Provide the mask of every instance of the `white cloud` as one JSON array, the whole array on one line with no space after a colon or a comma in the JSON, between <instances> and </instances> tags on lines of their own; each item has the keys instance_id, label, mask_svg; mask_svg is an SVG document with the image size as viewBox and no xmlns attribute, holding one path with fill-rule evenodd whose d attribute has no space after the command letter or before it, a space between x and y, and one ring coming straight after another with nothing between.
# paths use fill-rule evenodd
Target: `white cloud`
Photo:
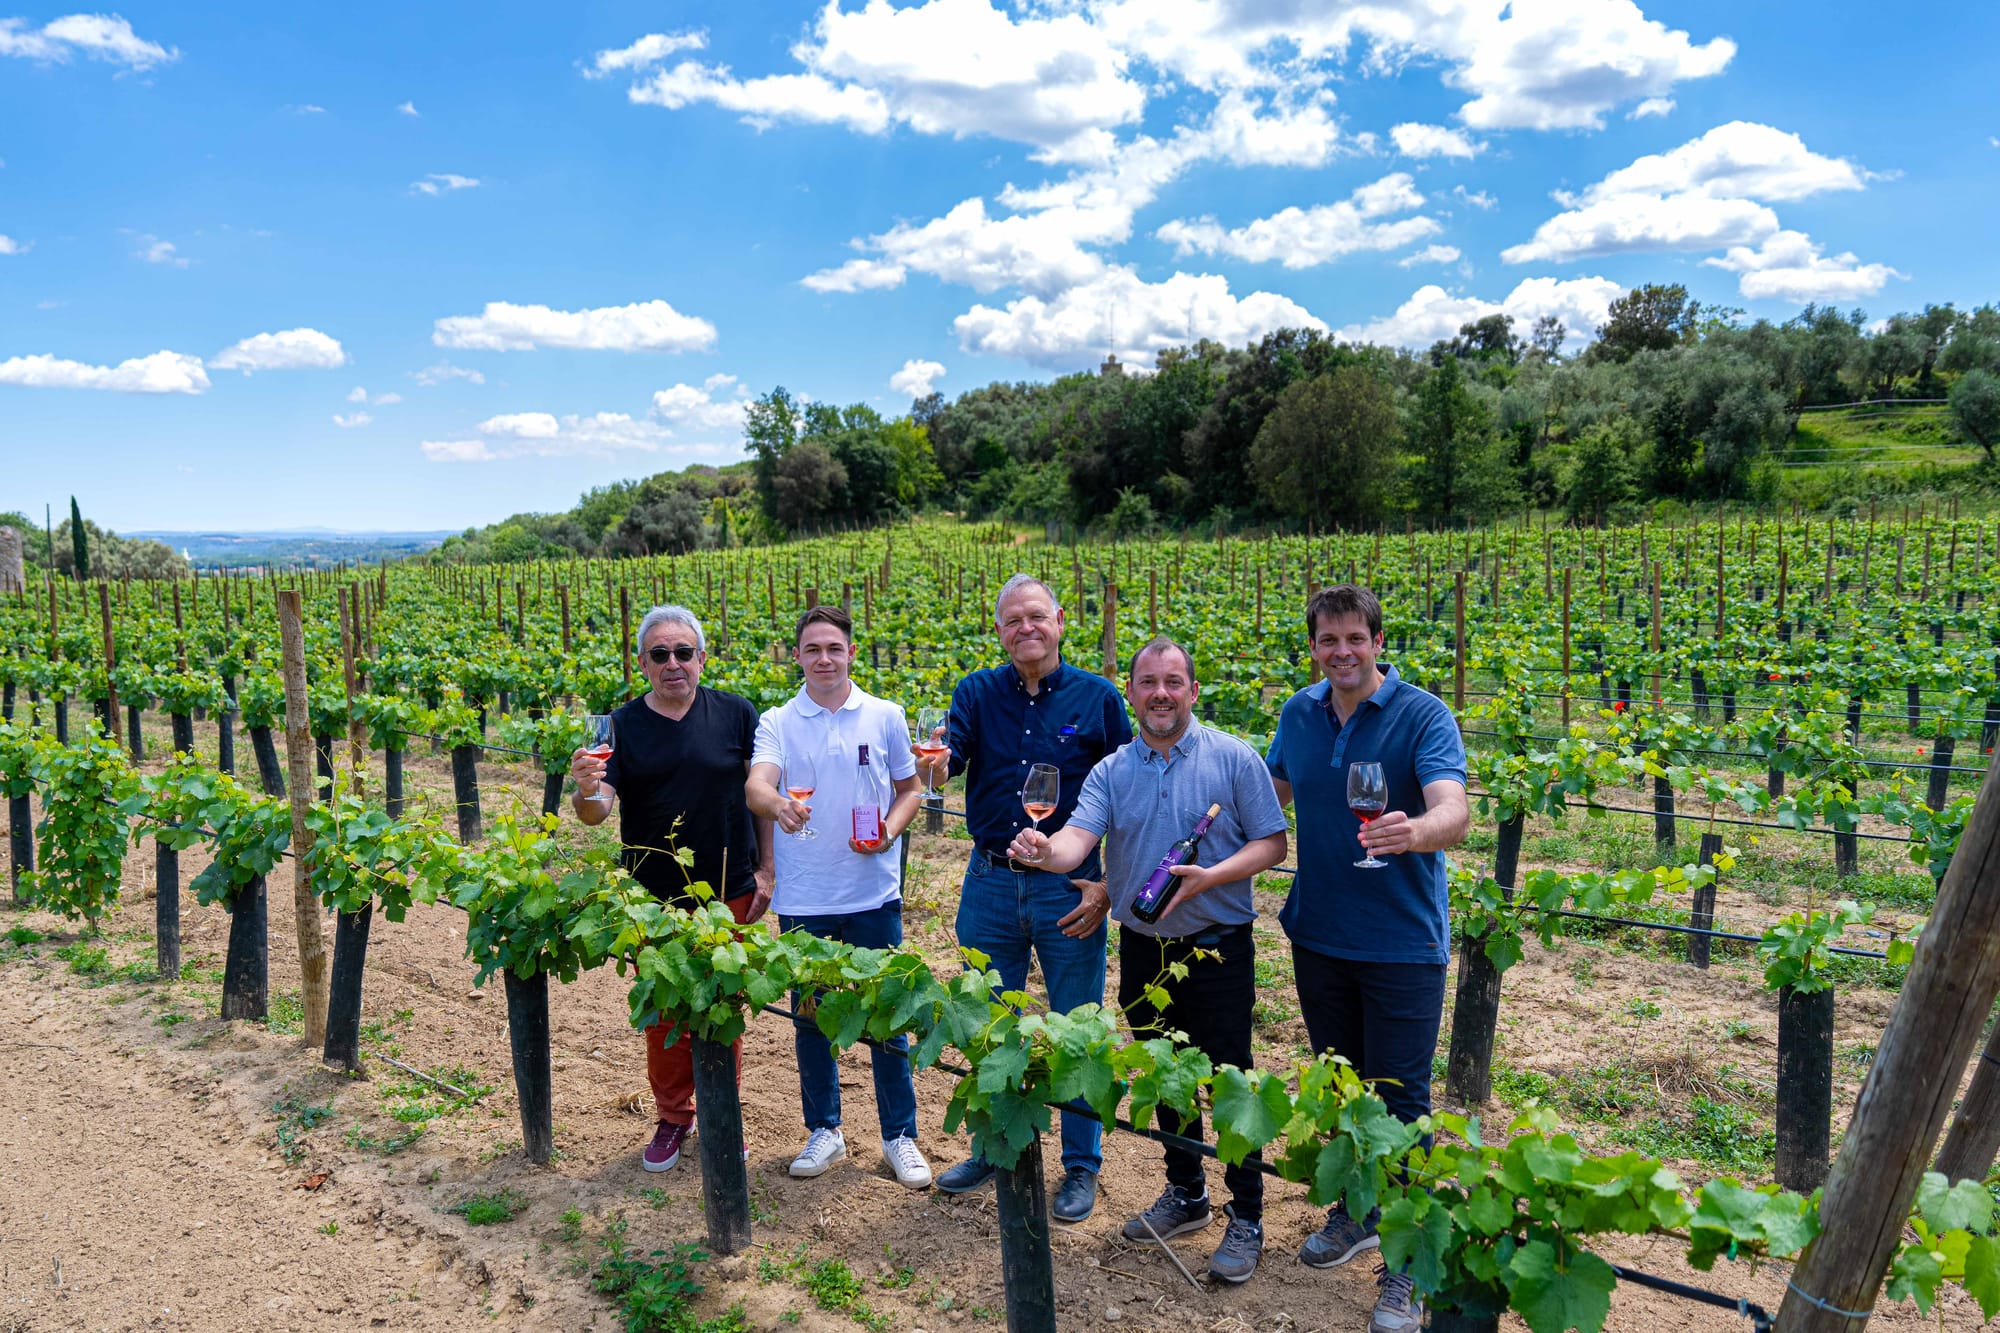
<instances>
[{"instance_id":1,"label":"white cloud","mask_svg":"<svg viewBox=\"0 0 2000 1333\"><path fill-rule=\"evenodd\" d=\"M597 51L591 66L584 71L586 78L601 78L616 72L642 69L658 63L678 51L706 49L708 37L703 30L676 34L647 34L625 48Z\"/></svg>"},{"instance_id":2,"label":"white cloud","mask_svg":"<svg viewBox=\"0 0 2000 1333\"><path fill-rule=\"evenodd\" d=\"M1780 229L1779 218L1766 204L1794 200L1824 192L1864 189L1864 173L1851 163L1811 152L1797 135L1760 124L1738 121L1724 124L1668 152L1640 157L1578 193L1557 192L1556 198L1566 209L1542 223L1531 240L1504 250L1505 262L1565 261L1605 254L1650 251L1696 251L1757 244Z\"/></svg>"},{"instance_id":3,"label":"white cloud","mask_svg":"<svg viewBox=\"0 0 2000 1333\"><path fill-rule=\"evenodd\" d=\"M549 439L556 437L560 428L556 418L551 414L543 412L529 412L496 415L481 423L478 428L482 434L514 436L522 438Z\"/></svg>"},{"instance_id":4,"label":"white cloud","mask_svg":"<svg viewBox=\"0 0 2000 1333\"><path fill-rule=\"evenodd\" d=\"M300 104L286 107L286 109L298 115L324 115L327 109L317 104Z\"/></svg>"},{"instance_id":5,"label":"white cloud","mask_svg":"<svg viewBox=\"0 0 2000 1333\"><path fill-rule=\"evenodd\" d=\"M414 118L421 116L412 101L405 101L396 107L397 113Z\"/></svg>"},{"instance_id":6,"label":"white cloud","mask_svg":"<svg viewBox=\"0 0 2000 1333\"><path fill-rule=\"evenodd\" d=\"M1503 249L1501 259L1511 264L1539 261L1565 262L1591 256L1630 252L1709 250L1760 239L1778 229L1778 217L1770 208L1746 199L1719 200L1692 193L1669 196L1629 195L1602 200L1552 217L1539 227L1531 241Z\"/></svg>"},{"instance_id":7,"label":"white cloud","mask_svg":"<svg viewBox=\"0 0 2000 1333\"><path fill-rule=\"evenodd\" d=\"M213 358L209 365L218 370L240 370L247 374L258 371L296 369L335 369L347 363L346 353L337 340L315 329L297 328L275 333L262 333L237 342Z\"/></svg>"},{"instance_id":8,"label":"white cloud","mask_svg":"<svg viewBox=\"0 0 2000 1333\"><path fill-rule=\"evenodd\" d=\"M26 387L92 389L126 393L155 394L201 394L211 386L199 357L162 350L149 356L126 360L112 367L92 365L45 355L17 356L0 363L0 383Z\"/></svg>"},{"instance_id":9,"label":"white cloud","mask_svg":"<svg viewBox=\"0 0 2000 1333\"><path fill-rule=\"evenodd\" d=\"M1639 102L1627 115L1627 119L1636 120L1651 117L1665 117L1675 109L1677 104L1675 99L1667 97L1652 97Z\"/></svg>"},{"instance_id":10,"label":"white cloud","mask_svg":"<svg viewBox=\"0 0 2000 1333\"><path fill-rule=\"evenodd\" d=\"M670 431L717 432L732 435L740 434L750 400L749 390L732 375L716 374L708 377L699 387L683 383L655 392L652 398L652 415L669 427Z\"/></svg>"},{"instance_id":11,"label":"white cloud","mask_svg":"<svg viewBox=\"0 0 2000 1333\"><path fill-rule=\"evenodd\" d=\"M1754 122L1735 121L1720 125L1668 152L1644 156L1606 176L1577 196L1558 196L1561 202L1586 204L1638 193L1661 195L1696 193L1712 198L1749 198L1772 202L1790 201L1831 190L1864 189L1863 173L1852 163L1811 152L1798 135Z\"/></svg>"},{"instance_id":12,"label":"white cloud","mask_svg":"<svg viewBox=\"0 0 2000 1333\"><path fill-rule=\"evenodd\" d=\"M412 182L409 188L413 192L435 197L445 193L477 187L482 183L479 179L452 173L428 173L424 179Z\"/></svg>"},{"instance_id":13,"label":"white cloud","mask_svg":"<svg viewBox=\"0 0 2000 1333\"><path fill-rule=\"evenodd\" d=\"M1780 230L1765 238L1760 248L1732 247L1724 256L1702 260L1704 264L1739 274L1739 293L1747 299L1780 299L1796 303L1849 301L1880 292L1889 279L1908 276L1881 263L1861 264L1852 252L1825 257L1822 246L1800 231Z\"/></svg>"},{"instance_id":14,"label":"white cloud","mask_svg":"<svg viewBox=\"0 0 2000 1333\"><path fill-rule=\"evenodd\" d=\"M1222 276L1178 273L1163 282L1149 284L1121 266L1047 300L1032 294L1007 303L1003 310L977 304L953 322L962 347L969 353L1009 356L1050 368L1074 371L1110 351L1139 368L1149 366L1159 349L1206 337L1236 346L1282 327L1324 328L1325 324L1288 298L1262 290L1238 299Z\"/></svg>"},{"instance_id":15,"label":"white cloud","mask_svg":"<svg viewBox=\"0 0 2000 1333\"><path fill-rule=\"evenodd\" d=\"M891 119L882 98L868 89L838 85L816 75L787 74L738 81L725 66L709 67L690 61L659 72L646 82L632 87L628 95L633 102L678 109L703 101L741 113L746 122L763 129L781 120L843 124L865 133L879 133L887 129Z\"/></svg>"},{"instance_id":16,"label":"white cloud","mask_svg":"<svg viewBox=\"0 0 2000 1333\"><path fill-rule=\"evenodd\" d=\"M333 415L331 420L337 427L346 428L357 428L364 427L372 423L373 419L371 415L364 411L358 411L347 415L337 414Z\"/></svg>"},{"instance_id":17,"label":"white cloud","mask_svg":"<svg viewBox=\"0 0 2000 1333\"><path fill-rule=\"evenodd\" d=\"M1453 195L1465 204L1483 211L1489 211L1498 205L1498 199L1484 191L1468 191L1463 184L1453 186Z\"/></svg>"},{"instance_id":18,"label":"white cloud","mask_svg":"<svg viewBox=\"0 0 2000 1333\"><path fill-rule=\"evenodd\" d=\"M1446 264L1456 262L1461 256L1461 252L1457 247L1434 243L1397 261L1399 267L1408 268L1423 264L1435 263Z\"/></svg>"},{"instance_id":19,"label":"white cloud","mask_svg":"<svg viewBox=\"0 0 2000 1333\"><path fill-rule=\"evenodd\" d=\"M1410 122L1393 126L1390 134L1398 152L1408 157L1423 158L1438 156L1471 159L1486 146L1474 141L1462 131L1442 126Z\"/></svg>"},{"instance_id":20,"label":"white cloud","mask_svg":"<svg viewBox=\"0 0 2000 1333\"><path fill-rule=\"evenodd\" d=\"M402 402L402 395L393 392L370 395L364 386L357 386L346 395L346 401L356 404L392 405Z\"/></svg>"},{"instance_id":21,"label":"white cloud","mask_svg":"<svg viewBox=\"0 0 2000 1333\"><path fill-rule=\"evenodd\" d=\"M12 56L64 64L76 53L138 71L178 60L180 51L138 38L125 18L114 15L73 14L54 20L38 30L28 29L22 19L0 19L0 56Z\"/></svg>"},{"instance_id":22,"label":"white cloud","mask_svg":"<svg viewBox=\"0 0 2000 1333\"><path fill-rule=\"evenodd\" d=\"M411 374L421 387L432 387L453 380L461 379L477 385L484 385L485 375L476 369L455 366L447 362L441 362Z\"/></svg>"},{"instance_id":23,"label":"white cloud","mask_svg":"<svg viewBox=\"0 0 2000 1333\"><path fill-rule=\"evenodd\" d=\"M490 461L497 457L482 440L457 440L453 441L424 441L419 445L425 457L432 462L477 462Z\"/></svg>"},{"instance_id":24,"label":"white cloud","mask_svg":"<svg viewBox=\"0 0 2000 1333\"><path fill-rule=\"evenodd\" d=\"M390 392L374 395L372 402L377 405L392 405L404 401L399 393Z\"/></svg>"},{"instance_id":25,"label":"white cloud","mask_svg":"<svg viewBox=\"0 0 2000 1333\"><path fill-rule=\"evenodd\" d=\"M1341 328L1336 335L1341 341L1374 343L1421 349L1456 334L1462 325L1496 313L1510 315L1523 333L1538 319L1549 314L1563 321L1572 343L1584 341L1606 320L1611 302L1626 294L1626 285L1600 277L1560 280L1544 277L1524 280L1499 302L1452 295L1436 284L1423 285L1389 317Z\"/></svg>"},{"instance_id":26,"label":"white cloud","mask_svg":"<svg viewBox=\"0 0 2000 1333\"><path fill-rule=\"evenodd\" d=\"M847 261L836 268L821 270L800 279L802 285L812 290L825 293L846 293L893 288L902 285L906 275L904 267L899 263L862 258Z\"/></svg>"},{"instance_id":27,"label":"white cloud","mask_svg":"<svg viewBox=\"0 0 2000 1333\"><path fill-rule=\"evenodd\" d=\"M945 375L946 367L941 363L929 360L911 359L906 361L901 369L889 378L889 386L893 392L915 399L926 397L933 391L935 381Z\"/></svg>"},{"instance_id":28,"label":"white cloud","mask_svg":"<svg viewBox=\"0 0 2000 1333\"><path fill-rule=\"evenodd\" d=\"M161 264L183 269L189 268L191 261L187 258L179 255L174 244L150 235L142 235L139 239L142 247L134 254L147 263Z\"/></svg>"},{"instance_id":29,"label":"white cloud","mask_svg":"<svg viewBox=\"0 0 2000 1333\"><path fill-rule=\"evenodd\" d=\"M345 400L351 403L364 404L368 402L368 394L365 387L357 386L349 392Z\"/></svg>"},{"instance_id":30,"label":"white cloud","mask_svg":"<svg viewBox=\"0 0 2000 1333\"><path fill-rule=\"evenodd\" d=\"M702 318L682 314L663 299L623 306L560 312L544 305L521 305L505 302L489 302L480 316L452 316L435 321L432 341L440 347L500 351L553 347L594 350L679 352L712 348L718 334L713 324Z\"/></svg>"},{"instance_id":31,"label":"white cloud","mask_svg":"<svg viewBox=\"0 0 2000 1333\"><path fill-rule=\"evenodd\" d=\"M0 255L11 256L25 254L32 246L32 242L22 242L4 234L0 234Z\"/></svg>"},{"instance_id":32,"label":"white cloud","mask_svg":"<svg viewBox=\"0 0 2000 1333\"><path fill-rule=\"evenodd\" d=\"M1278 261L1292 269L1312 267L1358 251L1396 249L1440 231L1437 221L1421 216L1390 221L1375 221L1388 214L1418 208L1424 200L1407 173L1396 173L1353 191L1348 200L1303 210L1294 206L1230 231L1211 218L1170 221L1155 232L1157 238L1175 245L1177 258L1196 251L1207 254L1221 253L1250 262Z\"/></svg>"},{"instance_id":33,"label":"white cloud","mask_svg":"<svg viewBox=\"0 0 2000 1333\"><path fill-rule=\"evenodd\" d=\"M1239 166L1254 165L1316 167L1331 159L1340 136L1340 129L1331 112L1332 94L1319 94L1302 103L1278 104L1267 111L1264 102L1234 91L1222 95L1196 139L1204 155Z\"/></svg>"}]
</instances>

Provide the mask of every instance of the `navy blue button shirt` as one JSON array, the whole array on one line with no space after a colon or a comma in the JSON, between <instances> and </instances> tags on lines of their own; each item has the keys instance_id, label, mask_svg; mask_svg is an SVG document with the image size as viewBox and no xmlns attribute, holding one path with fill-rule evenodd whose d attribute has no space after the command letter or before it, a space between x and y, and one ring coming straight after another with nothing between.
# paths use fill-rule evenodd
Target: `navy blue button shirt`
<instances>
[{"instance_id":1,"label":"navy blue button shirt","mask_svg":"<svg viewBox=\"0 0 2000 1333\"><path fill-rule=\"evenodd\" d=\"M1401 680L1394 667L1384 666L1384 683L1341 724L1330 707L1330 684L1324 679L1292 696L1283 707L1266 763L1275 778L1291 783L1297 815L1297 874L1279 919L1293 943L1323 955L1358 961L1445 964L1449 956L1447 869L1443 852L1387 854L1385 869L1356 868L1353 863L1365 854L1358 841L1360 823L1346 803L1347 764L1359 761L1380 761L1388 787L1388 808L1416 816L1425 812L1423 785L1439 780L1466 782L1466 762L1460 732L1446 704L1428 692Z\"/></svg>"},{"instance_id":2,"label":"navy blue button shirt","mask_svg":"<svg viewBox=\"0 0 2000 1333\"><path fill-rule=\"evenodd\" d=\"M1030 827L1020 796L1030 765L1050 762L1060 771L1059 797L1055 813L1039 823L1040 832L1052 834L1068 822L1089 772L1103 757L1134 739L1122 696L1110 681L1060 661L1031 696L1013 663L967 674L954 689L948 732L952 774L966 773L967 823L972 838L981 847L1001 852L1018 831ZM1075 874L1096 879L1096 853Z\"/></svg>"}]
</instances>

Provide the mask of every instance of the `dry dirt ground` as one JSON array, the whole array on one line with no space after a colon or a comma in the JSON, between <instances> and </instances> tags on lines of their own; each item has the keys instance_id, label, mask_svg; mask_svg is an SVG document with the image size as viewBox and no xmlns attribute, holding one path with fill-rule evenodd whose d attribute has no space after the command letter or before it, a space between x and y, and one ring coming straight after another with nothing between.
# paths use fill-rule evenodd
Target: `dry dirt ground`
<instances>
[{"instance_id":1,"label":"dry dirt ground","mask_svg":"<svg viewBox=\"0 0 2000 1333\"><path fill-rule=\"evenodd\" d=\"M184 897L185 979L164 985L142 979L153 954L152 843L127 860L124 909L106 924L107 972L82 976L55 952L77 936L47 914L0 908L0 925L50 932L41 943L0 947L0 1333L69 1329L617 1329L620 1321L589 1281L607 1227L623 1218L628 1249L640 1254L704 1237L696 1153L665 1175L643 1174L637 1156L652 1127L639 1038L628 1028L622 981L607 969L552 992L557 1162L536 1169L522 1155L500 987L474 990L458 912L418 908L402 926L377 922L367 968L365 1079L336 1076L299 1039L284 1002L298 991L290 864L270 884L272 1023L222 1023L215 1017L227 916ZM862 1279L879 1327L906 1330L1004 1328L1004 1301L992 1191L956 1200L901 1189L880 1164L865 1051L842 1058L850 1159L818 1180L792 1181L784 1168L803 1140L788 1023L764 1015L747 1035L744 1092L756 1246L744 1255L696 1265L704 1314L741 1303L752 1328L861 1328L852 1316L817 1309L801 1278L810 1266L838 1258ZM1296 1245L1318 1222L1298 1187L1274 1184L1267 1197L1265 1265L1241 1288L1191 1288L1162 1253L1121 1242L1117 1228L1161 1187L1157 1148L1130 1135L1110 1135L1097 1215L1053 1239L1060 1326L1196 1330L1365 1330L1375 1288L1370 1263L1322 1273L1294 1262ZM1720 967L1704 976L1674 962L1605 953L1584 989L1572 958L1535 948L1506 981L1500 1056L1517 1068L1554 1070L1636 1053L1711 1070L1725 1041L1729 1058L1766 1082L1774 1058L1775 1004L1746 970ZM938 959L948 959L963 841L919 836L907 896L908 932ZM1607 1256L1778 1309L1788 1265L1693 1274L1661 1243L1609 1247ZM1749 1329L1740 1315L1620 1286L1607 1326L1642 1333ZM475 1104L427 1121L420 1138L387 1152L412 1127L391 1110L440 1104L379 1056L491 1087ZM951 1079L932 1070L918 1079L925 1150L940 1169L967 1145L940 1130ZM1260 1062L1283 1069L1302 1036L1283 973L1260 1031ZM1839 1043L1874 1040L1889 997L1866 990L1841 999ZM476 1227L450 1210L471 1195L512 1190L524 1204L511 1221ZM518 791L539 793L533 773L488 767L488 814ZM445 790L444 769L430 756L412 756L413 787ZM1974 1329L1978 1312L1962 1296L1944 1305L1944 1328ZM1178 1243L1197 1274L1220 1227ZM1908 1307L1884 1307L1883 1328L1935 1327ZM1266 954L1282 954L1273 893L1264 897ZM1627 1020L1623 1005L1653 995L1660 1017ZM184 885L204 861L186 855Z\"/></svg>"}]
</instances>

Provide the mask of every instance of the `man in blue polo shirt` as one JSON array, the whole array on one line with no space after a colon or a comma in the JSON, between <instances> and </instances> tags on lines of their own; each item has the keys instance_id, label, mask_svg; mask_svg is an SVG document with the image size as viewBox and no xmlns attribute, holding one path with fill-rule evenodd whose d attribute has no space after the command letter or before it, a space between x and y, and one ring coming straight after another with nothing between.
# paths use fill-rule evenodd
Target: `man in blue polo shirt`
<instances>
[{"instance_id":1,"label":"man in blue polo shirt","mask_svg":"<svg viewBox=\"0 0 2000 1333\"><path fill-rule=\"evenodd\" d=\"M1106 978L1108 903L1095 850L1073 869L1074 878L1008 857L1009 844L1030 823L1022 806L1022 789L1032 764L1053 764L1060 773L1056 811L1039 822L1042 832L1053 833L1067 824L1090 769L1133 737L1120 694L1111 682L1063 662L1060 651L1064 614L1047 586L1024 573L1007 580L996 600L996 629L1010 662L965 676L954 691L947 737L950 755L930 770L933 783L965 772L967 823L973 843L955 926L958 941L987 955L1007 989L1024 989L1032 954L1046 979L1051 1009L1064 1012L1086 1003L1102 1003ZM1094 1211L1102 1126L1090 1117L1064 1111L1061 1130L1064 1177L1050 1204L1051 1217L1064 1225L1082 1222ZM975 1155L936 1176L938 1190L955 1194L978 1188L991 1178L994 1167Z\"/></svg>"},{"instance_id":2,"label":"man in blue polo shirt","mask_svg":"<svg viewBox=\"0 0 2000 1333\"><path fill-rule=\"evenodd\" d=\"M1429 1113L1431 1068L1441 1021L1449 950L1445 850L1463 841L1469 826L1464 748L1456 723L1443 702L1377 664L1383 641L1380 603L1369 590L1340 584L1315 593L1306 607L1311 653L1324 678L1286 701L1266 760L1281 802L1298 804L1298 873L1279 919L1294 945L1295 980L1311 1044L1348 1058L1364 1078L1382 1080L1377 1089L1391 1113L1407 1123ZM1379 1245L1375 1215L1355 1220L1338 1204L1300 1250L1300 1261L1315 1267L1336 1267ZM1384 1273L1370 1333L1416 1333L1424 1314L1407 1273ZM1364 829L1347 804L1348 764L1380 762L1388 787L1387 809ZM1384 869L1358 868L1363 856L1387 858Z\"/></svg>"}]
</instances>

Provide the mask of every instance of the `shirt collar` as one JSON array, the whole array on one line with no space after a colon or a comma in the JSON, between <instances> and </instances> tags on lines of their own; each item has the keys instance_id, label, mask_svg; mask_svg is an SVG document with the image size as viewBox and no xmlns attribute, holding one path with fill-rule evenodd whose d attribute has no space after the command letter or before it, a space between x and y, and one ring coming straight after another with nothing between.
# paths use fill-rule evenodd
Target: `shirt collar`
<instances>
[{"instance_id":1,"label":"shirt collar","mask_svg":"<svg viewBox=\"0 0 2000 1333\"><path fill-rule=\"evenodd\" d=\"M866 694L859 685L850 681L850 690L847 698L838 710L827 710L816 702L802 683L795 696L795 702L801 715L809 717L836 712L852 711L859 708Z\"/></svg>"},{"instance_id":2,"label":"shirt collar","mask_svg":"<svg viewBox=\"0 0 2000 1333\"><path fill-rule=\"evenodd\" d=\"M1041 688L1054 688L1060 685L1069 669L1065 659L1059 655L1057 667L1042 677L1040 682ZM1017 667L1010 659L1006 665L1006 669L1017 688L1025 692L1025 683Z\"/></svg>"}]
</instances>

